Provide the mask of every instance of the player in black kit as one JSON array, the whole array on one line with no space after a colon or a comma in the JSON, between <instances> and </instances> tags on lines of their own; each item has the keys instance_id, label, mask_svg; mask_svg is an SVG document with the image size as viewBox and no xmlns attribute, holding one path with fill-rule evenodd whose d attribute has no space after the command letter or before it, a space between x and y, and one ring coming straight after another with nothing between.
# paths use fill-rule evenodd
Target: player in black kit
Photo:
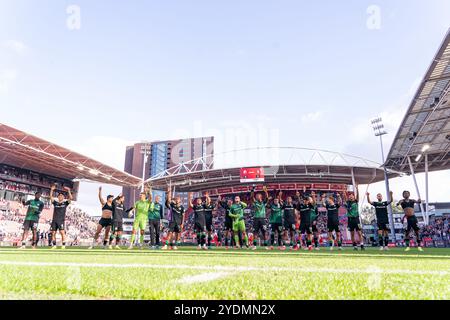
<instances>
[{"instance_id":1,"label":"player in black kit","mask_svg":"<svg viewBox=\"0 0 450 320\"><path fill-rule=\"evenodd\" d=\"M296 218L295 205L291 196L288 196L282 207L283 211L284 236L285 242L286 244L289 238L289 246L291 250L294 249L294 250L299 249L295 243L295 235L296 231L295 220Z\"/></svg>"},{"instance_id":2,"label":"player in black kit","mask_svg":"<svg viewBox=\"0 0 450 320\"><path fill-rule=\"evenodd\" d=\"M421 203L421 199L415 200L410 199L410 191L403 191L403 199L397 205L401 205L404 211L404 216L402 220L407 219L407 226L405 232L405 242L407 247L405 251L410 251L410 234L412 229L415 234L418 247L418 250L422 252L423 250L421 244L420 227L419 229L417 217L415 216L414 209L416 203L419 204Z\"/></svg>"},{"instance_id":3,"label":"player in black kit","mask_svg":"<svg viewBox=\"0 0 450 320\"><path fill-rule=\"evenodd\" d=\"M56 185L52 185L50 192L50 201L54 208L53 216L51 225L52 241L52 249L57 249L56 242L56 232L59 231L61 236L62 246L61 244L61 249L65 249L66 243L65 224L65 220L67 208L70 204L73 198L71 192L70 188L64 187L68 194L68 199L66 200L63 193L58 193L57 200L54 200L53 196L56 189Z\"/></svg>"},{"instance_id":4,"label":"player in black kit","mask_svg":"<svg viewBox=\"0 0 450 320\"><path fill-rule=\"evenodd\" d=\"M376 213L378 232L380 251L388 250L389 238L389 233L390 229L389 224L388 212L387 207L392 204L393 194L390 190L390 197L389 201L383 201L383 197L379 192L377 195L377 201L371 203L370 197L370 193L366 192L368 203L375 207Z\"/></svg>"},{"instance_id":5,"label":"player in black kit","mask_svg":"<svg viewBox=\"0 0 450 320\"><path fill-rule=\"evenodd\" d=\"M230 199L223 201L222 202L222 198L219 194L218 201L219 205L225 210L225 220L224 224L225 236L225 246L227 250L229 247L233 247L234 243L234 237L232 229L232 225L233 225L231 217L229 216L230 212L230 209L233 203L234 202Z\"/></svg>"},{"instance_id":6,"label":"player in black kit","mask_svg":"<svg viewBox=\"0 0 450 320\"><path fill-rule=\"evenodd\" d=\"M336 240L339 250L342 250L342 241L341 234L339 226L339 209L342 203L342 199L338 193L337 199L337 203L333 196L329 196L327 200L323 197L323 205L327 210L327 224L329 244L330 250L333 250ZM335 233L333 236L333 232Z\"/></svg>"},{"instance_id":7,"label":"player in black kit","mask_svg":"<svg viewBox=\"0 0 450 320\"><path fill-rule=\"evenodd\" d=\"M166 206L170 211L169 234L168 241L167 239L165 246L161 249L165 250L169 249L169 244L171 249L177 250L179 248L176 246L180 244L180 235L183 230L184 226L184 222L185 208L181 203L181 199L179 196L172 200L172 191L169 186L166 196Z\"/></svg>"},{"instance_id":8,"label":"player in black kit","mask_svg":"<svg viewBox=\"0 0 450 320\"><path fill-rule=\"evenodd\" d=\"M208 249L211 249L212 236L213 226L213 212L216 208L216 204L212 202L208 192L205 194L206 200L204 205L205 213L205 217L207 237L207 245Z\"/></svg>"},{"instance_id":9,"label":"player in black kit","mask_svg":"<svg viewBox=\"0 0 450 320\"><path fill-rule=\"evenodd\" d=\"M192 200L192 193L189 193L189 199L188 203L190 208L194 211L194 231L197 237L198 249L207 249L206 243L205 238L206 240L206 229L205 208L204 204L201 198L195 199L195 204Z\"/></svg>"},{"instance_id":10,"label":"player in black kit","mask_svg":"<svg viewBox=\"0 0 450 320\"><path fill-rule=\"evenodd\" d=\"M125 197L120 193L113 201L113 219L112 224L109 241L109 249L113 249L112 244L115 238L115 244L114 248L120 250L120 244L122 239L123 231L123 219L133 208L126 210L124 206Z\"/></svg>"}]
</instances>

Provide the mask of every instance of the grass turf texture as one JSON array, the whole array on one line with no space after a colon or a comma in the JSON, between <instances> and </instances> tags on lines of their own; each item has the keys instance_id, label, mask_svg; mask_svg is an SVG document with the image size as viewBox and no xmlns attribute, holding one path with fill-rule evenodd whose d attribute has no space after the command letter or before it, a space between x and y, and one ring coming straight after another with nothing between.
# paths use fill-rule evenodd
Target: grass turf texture
<instances>
[{"instance_id":1,"label":"grass turf texture","mask_svg":"<svg viewBox=\"0 0 450 320\"><path fill-rule=\"evenodd\" d=\"M450 299L450 249L428 249L420 254L414 249L406 253L401 249L392 249L387 253L370 248L363 252L355 252L348 248L342 252L329 252L324 249L318 252L284 252L260 250L255 251L214 249L209 251L200 251L190 248L184 248L177 251L123 250L119 251L75 249L57 250L42 249L21 251L4 247L0 251L0 299L314 299Z\"/></svg>"}]
</instances>

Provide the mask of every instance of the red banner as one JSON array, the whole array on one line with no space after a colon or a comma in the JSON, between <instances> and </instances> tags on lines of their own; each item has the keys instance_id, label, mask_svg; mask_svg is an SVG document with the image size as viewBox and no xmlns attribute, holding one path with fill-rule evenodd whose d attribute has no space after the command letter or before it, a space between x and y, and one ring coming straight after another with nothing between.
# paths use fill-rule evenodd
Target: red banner
<instances>
[{"instance_id":1,"label":"red banner","mask_svg":"<svg viewBox=\"0 0 450 320\"><path fill-rule=\"evenodd\" d=\"M246 192L250 191L249 187L247 186L240 186L238 187L233 187L233 192Z\"/></svg>"},{"instance_id":2,"label":"red banner","mask_svg":"<svg viewBox=\"0 0 450 320\"><path fill-rule=\"evenodd\" d=\"M312 188L311 187L311 184L296 184L296 189L301 190L305 187L308 189Z\"/></svg>"},{"instance_id":3,"label":"red banner","mask_svg":"<svg viewBox=\"0 0 450 320\"><path fill-rule=\"evenodd\" d=\"M217 190L219 194L228 194L233 192L233 189L231 188L221 188Z\"/></svg>"},{"instance_id":4,"label":"red banner","mask_svg":"<svg viewBox=\"0 0 450 320\"><path fill-rule=\"evenodd\" d=\"M295 190L296 188L296 184L280 184L280 189L285 190Z\"/></svg>"},{"instance_id":5,"label":"red banner","mask_svg":"<svg viewBox=\"0 0 450 320\"><path fill-rule=\"evenodd\" d=\"M313 184L312 187L312 189L327 190L329 190L330 186L329 184Z\"/></svg>"}]
</instances>

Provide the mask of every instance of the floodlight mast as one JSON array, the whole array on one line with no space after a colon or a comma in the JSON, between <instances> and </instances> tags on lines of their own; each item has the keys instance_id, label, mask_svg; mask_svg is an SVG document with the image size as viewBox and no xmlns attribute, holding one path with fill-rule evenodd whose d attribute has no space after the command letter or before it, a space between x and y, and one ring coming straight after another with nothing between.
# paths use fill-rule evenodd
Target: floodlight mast
<instances>
[{"instance_id":1,"label":"floodlight mast","mask_svg":"<svg viewBox=\"0 0 450 320\"><path fill-rule=\"evenodd\" d=\"M379 137L380 143L381 152L382 160L382 165L384 170L384 174L386 193L388 202L393 200L390 195L390 190L389 183L388 174L385 162L385 157L382 136L388 134L384 127L381 116L377 118L372 120L371 123L376 137ZM391 205L388 205L387 207L390 220L390 226L391 236L394 243L396 242L395 228L393 214Z\"/></svg>"},{"instance_id":2,"label":"floodlight mast","mask_svg":"<svg viewBox=\"0 0 450 320\"><path fill-rule=\"evenodd\" d=\"M149 144L145 144L141 146L141 148L140 152L143 156L143 166L142 179L141 192L144 192L145 178L145 173L146 165L148 161L149 156L151 153L151 145Z\"/></svg>"}]
</instances>

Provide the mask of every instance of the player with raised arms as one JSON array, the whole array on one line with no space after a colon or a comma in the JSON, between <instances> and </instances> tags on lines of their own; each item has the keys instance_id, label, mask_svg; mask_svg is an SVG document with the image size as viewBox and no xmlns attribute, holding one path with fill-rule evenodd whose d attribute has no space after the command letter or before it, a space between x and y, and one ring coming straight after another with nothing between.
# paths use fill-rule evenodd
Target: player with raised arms
<instances>
[{"instance_id":1,"label":"player with raised arms","mask_svg":"<svg viewBox=\"0 0 450 320\"><path fill-rule=\"evenodd\" d=\"M204 210L205 214L205 224L207 235L207 249L211 249L211 247L213 236L212 231L213 233L213 212L217 207L217 203L213 203L210 198L209 193L206 193L205 196Z\"/></svg>"},{"instance_id":2,"label":"player with raised arms","mask_svg":"<svg viewBox=\"0 0 450 320\"><path fill-rule=\"evenodd\" d=\"M407 224L405 232L405 239L406 247L405 251L410 251L410 234L412 229L415 233L418 249L419 251L423 251L421 244L422 241L420 233L420 229L418 225L418 220L415 214L414 210L415 204L421 204L421 199L416 200L410 199L410 191L403 191L403 199L398 202L397 206L401 206L404 212L404 216L401 221L407 220Z\"/></svg>"},{"instance_id":3,"label":"player with raised arms","mask_svg":"<svg viewBox=\"0 0 450 320\"><path fill-rule=\"evenodd\" d=\"M282 196L282 192L280 191L277 197L273 199L269 206L271 211L270 214L269 221L271 232L271 243L270 250L272 250L277 242L279 251L286 249L282 242L283 226L283 208L282 201L280 200Z\"/></svg>"},{"instance_id":4,"label":"player with raised arms","mask_svg":"<svg viewBox=\"0 0 450 320\"><path fill-rule=\"evenodd\" d=\"M101 218L98 223L96 231L94 235L92 244L88 249L93 249L96 245L99 237L102 230L105 229L104 234L104 239L103 244L105 248L107 244L109 239L109 234L111 230L112 222L112 218L114 210L114 203L113 205L114 195L108 195L106 201L102 198L102 188L100 185L98 193L98 198L100 203L102 207L102 213Z\"/></svg>"},{"instance_id":5,"label":"player with raised arms","mask_svg":"<svg viewBox=\"0 0 450 320\"><path fill-rule=\"evenodd\" d=\"M136 238L138 228L140 233L139 242L139 246L141 250L143 247L145 231L147 226L148 218L148 213L151 208L153 204L152 199L152 193L150 188L145 187L143 192L140 193L140 198L134 205L134 211L135 215L132 230L132 235L130 244L128 249L132 249Z\"/></svg>"},{"instance_id":6,"label":"player with raised arms","mask_svg":"<svg viewBox=\"0 0 450 320\"><path fill-rule=\"evenodd\" d=\"M207 249L206 243L205 238L206 240L206 227L205 210L205 206L201 198L196 198L194 203L193 200L193 194L189 192L188 199L189 208L194 211L194 231L196 234L198 246L198 249Z\"/></svg>"},{"instance_id":7,"label":"player with raised arms","mask_svg":"<svg viewBox=\"0 0 450 320\"><path fill-rule=\"evenodd\" d=\"M23 229L23 234L21 240L22 245L19 249L26 249L26 239L28 238L28 234L30 229L32 230L32 248L35 249L38 241L37 230L38 225L40 216L44 208L44 203L40 199L41 195L41 191L35 192L35 196L34 200L22 201L23 206L28 206L24 222Z\"/></svg>"},{"instance_id":8,"label":"player with raised arms","mask_svg":"<svg viewBox=\"0 0 450 320\"><path fill-rule=\"evenodd\" d=\"M56 185L52 185L50 192L50 203L53 205L54 209L51 226L50 230L52 235L52 249L56 249L56 234L59 230L61 237L61 243L62 241L61 249L65 249L66 243L65 222L66 212L68 207L73 199L70 188L64 186L64 189L68 192L68 196L67 200L62 192L58 193L57 200L55 200L53 196L56 189Z\"/></svg>"},{"instance_id":9,"label":"player with raised arms","mask_svg":"<svg viewBox=\"0 0 450 320\"><path fill-rule=\"evenodd\" d=\"M169 244L171 249L177 250L179 248L176 246L180 244L180 237L182 230L183 232L185 209L181 203L181 199L179 196L172 200L172 194L170 186L167 191L166 200L166 206L171 212L169 226L169 235L165 245L162 249L165 250L169 249Z\"/></svg>"},{"instance_id":10,"label":"player with raised arms","mask_svg":"<svg viewBox=\"0 0 450 320\"><path fill-rule=\"evenodd\" d=\"M223 200L221 196L219 194L218 198L218 202L221 207L225 210L224 229L225 233L225 245L226 249L233 246L234 239L233 230L233 219L230 217L231 207L233 205L233 201L231 199Z\"/></svg>"},{"instance_id":11,"label":"player with raised arms","mask_svg":"<svg viewBox=\"0 0 450 320\"><path fill-rule=\"evenodd\" d=\"M285 242L286 244L289 238L289 245L291 250L299 249L295 243L296 225L296 211L292 196L288 196L285 202L282 203L283 214L283 218L284 236Z\"/></svg>"},{"instance_id":12,"label":"player with raised arms","mask_svg":"<svg viewBox=\"0 0 450 320\"><path fill-rule=\"evenodd\" d=\"M375 208L377 224L380 251L384 251L388 250L389 238L389 233L390 229L389 224L388 212L387 207L392 204L393 194L390 190L390 198L388 201L384 201L381 193L377 193L377 201L372 202L370 198L370 193L367 192L366 194L368 202L371 205Z\"/></svg>"},{"instance_id":13,"label":"player with raised arms","mask_svg":"<svg viewBox=\"0 0 450 320\"><path fill-rule=\"evenodd\" d=\"M342 204L342 199L339 193L337 196L337 202L333 196L330 196L326 199L322 199L323 205L327 210L327 227L329 243L330 250L332 251L335 245L335 242L337 242L338 248L340 250L342 250L342 240L341 233L339 227L339 209Z\"/></svg>"},{"instance_id":14,"label":"player with raised arms","mask_svg":"<svg viewBox=\"0 0 450 320\"><path fill-rule=\"evenodd\" d=\"M361 250L365 250L364 241L360 219L359 212L359 205L358 207L359 200L359 196L356 187L356 196L352 192L349 196L345 191L344 195L345 205L347 209L348 227L351 235L351 239L353 247L356 252L358 248L355 236L357 233L359 237Z\"/></svg>"},{"instance_id":15,"label":"player with raised arms","mask_svg":"<svg viewBox=\"0 0 450 320\"><path fill-rule=\"evenodd\" d=\"M271 199L269 196L266 185L262 188L265 196L265 199L261 193L254 194L255 186L251 190L251 198L253 210L254 219L253 220L253 236L254 236L252 249L256 250L258 242L260 247L262 242L267 248L268 242L267 236L266 215L266 208L268 203Z\"/></svg>"}]
</instances>

